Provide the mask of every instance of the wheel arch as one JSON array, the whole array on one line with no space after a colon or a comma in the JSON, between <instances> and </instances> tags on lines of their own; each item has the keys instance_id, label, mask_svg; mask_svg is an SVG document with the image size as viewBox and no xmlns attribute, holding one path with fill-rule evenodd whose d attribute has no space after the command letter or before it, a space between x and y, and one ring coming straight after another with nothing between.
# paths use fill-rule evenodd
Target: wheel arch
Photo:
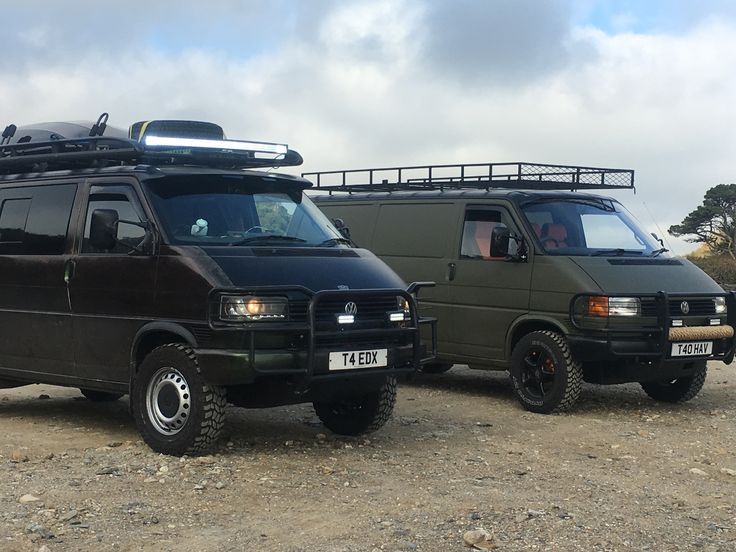
<instances>
[{"instance_id":1,"label":"wheel arch","mask_svg":"<svg viewBox=\"0 0 736 552\"><path fill-rule=\"evenodd\" d=\"M144 358L154 349L159 346L169 343L185 343L193 348L197 347L197 341L194 335L189 330L177 323L156 321L148 323L139 329L134 338L130 356L130 366L132 376L136 373L138 367Z\"/></svg>"},{"instance_id":2,"label":"wheel arch","mask_svg":"<svg viewBox=\"0 0 736 552\"><path fill-rule=\"evenodd\" d=\"M541 331L546 330L555 332L566 336L570 333L569 328L552 317L537 316L535 317L524 317L517 319L508 332L506 340L506 359L510 361L514 347L523 336L535 331Z\"/></svg>"}]
</instances>

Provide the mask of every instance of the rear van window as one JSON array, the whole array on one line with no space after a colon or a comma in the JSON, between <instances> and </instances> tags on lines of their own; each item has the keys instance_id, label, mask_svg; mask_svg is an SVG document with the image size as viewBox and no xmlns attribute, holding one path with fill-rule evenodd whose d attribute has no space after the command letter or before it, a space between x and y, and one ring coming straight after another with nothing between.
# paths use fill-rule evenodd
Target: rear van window
<instances>
[{"instance_id":1,"label":"rear van window","mask_svg":"<svg viewBox=\"0 0 736 552\"><path fill-rule=\"evenodd\" d=\"M73 204L77 188L76 184L55 185L4 189L0 191L0 255L59 255L64 253L67 232Z\"/></svg>"}]
</instances>

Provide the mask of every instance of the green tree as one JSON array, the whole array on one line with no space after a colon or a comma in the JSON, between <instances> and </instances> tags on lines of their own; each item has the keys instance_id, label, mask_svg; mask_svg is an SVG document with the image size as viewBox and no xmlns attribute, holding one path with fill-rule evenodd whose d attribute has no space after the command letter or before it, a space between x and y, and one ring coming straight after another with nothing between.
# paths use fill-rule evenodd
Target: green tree
<instances>
[{"instance_id":1,"label":"green tree","mask_svg":"<svg viewBox=\"0 0 736 552\"><path fill-rule=\"evenodd\" d=\"M709 189L706 193L702 204L688 214L680 224L671 226L667 231L674 236L686 236L687 241L706 244L714 254L727 254L736 261L736 184L721 184Z\"/></svg>"}]
</instances>

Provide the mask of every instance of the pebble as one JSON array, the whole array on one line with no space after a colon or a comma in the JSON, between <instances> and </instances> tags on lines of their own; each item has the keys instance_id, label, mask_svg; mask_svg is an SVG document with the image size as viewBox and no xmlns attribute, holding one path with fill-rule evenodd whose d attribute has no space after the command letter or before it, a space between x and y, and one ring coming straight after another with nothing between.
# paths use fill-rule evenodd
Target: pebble
<instances>
[{"instance_id":1,"label":"pebble","mask_svg":"<svg viewBox=\"0 0 736 552\"><path fill-rule=\"evenodd\" d=\"M731 476L736 476L736 470L731 469L727 468L721 468L721 470L720 471L725 474Z\"/></svg>"},{"instance_id":2,"label":"pebble","mask_svg":"<svg viewBox=\"0 0 736 552\"><path fill-rule=\"evenodd\" d=\"M483 550L488 550L497 547L493 542L493 534L482 528L478 528L467 532L463 535L463 542L465 547Z\"/></svg>"},{"instance_id":3,"label":"pebble","mask_svg":"<svg viewBox=\"0 0 736 552\"><path fill-rule=\"evenodd\" d=\"M220 489L222 489L226 486L225 483L224 483L220 481L215 484L215 488L219 490Z\"/></svg>"},{"instance_id":4,"label":"pebble","mask_svg":"<svg viewBox=\"0 0 736 552\"><path fill-rule=\"evenodd\" d=\"M318 441L323 441L327 439L327 435L323 433L318 433L317 435L316 433L315 439L320 440Z\"/></svg>"},{"instance_id":5,"label":"pebble","mask_svg":"<svg viewBox=\"0 0 736 552\"><path fill-rule=\"evenodd\" d=\"M29 458L27 454L17 449L12 451L10 461L14 463L28 462Z\"/></svg>"},{"instance_id":6,"label":"pebble","mask_svg":"<svg viewBox=\"0 0 736 552\"><path fill-rule=\"evenodd\" d=\"M708 476L708 473L701 469L697 468L692 468L688 471L693 474L695 475L702 476Z\"/></svg>"},{"instance_id":7,"label":"pebble","mask_svg":"<svg viewBox=\"0 0 736 552\"><path fill-rule=\"evenodd\" d=\"M40 501L41 500L37 497L31 494L26 494L21 496L18 500L20 504L26 504Z\"/></svg>"},{"instance_id":8,"label":"pebble","mask_svg":"<svg viewBox=\"0 0 736 552\"><path fill-rule=\"evenodd\" d=\"M77 516L78 514L77 510L71 510L59 518L61 522L67 522L71 520Z\"/></svg>"},{"instance_id":9,"label":"pebble","mask_svg":"<svg viewBox=\"0 0 736 552\"><path fill-rule=\"evenodd\" d=\"M50 399L50 396L47 394L40 394L38 397L39 400L46 400Z\"/></svg>"}]
</instances>

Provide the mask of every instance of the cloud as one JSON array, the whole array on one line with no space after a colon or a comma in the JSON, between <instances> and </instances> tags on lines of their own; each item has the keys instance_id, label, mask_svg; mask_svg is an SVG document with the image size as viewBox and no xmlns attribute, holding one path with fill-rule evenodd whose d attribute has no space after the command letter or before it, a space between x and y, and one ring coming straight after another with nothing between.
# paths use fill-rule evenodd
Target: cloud
<instances>
[{"instance_id":1,"label":"cloud","mask_svg":"<svg viewBox=\"0 0 736 552\"><path fill-rule=\"evenodd\" d=\"M102 110L111 112L110 123L124 127L137 120L153 118L189 118L218 121L232 137L288 142L305 156L304 170L463 162L533 161L636 168L638 195L623 194L621 199L655 231L681 221L712 185L734 181L732 158L736 120L736 21L711 15L682 32L641 32L605 30L591 23L581 24L567 2L496 2L444 3L414 0L354 0L347 2L301 2L247 3L235 11L231 2L216 2L209 13L188 0L170 14L158 6L134 17L143 4L136 2L107 13L108 30L100 16L80 9L68 15L55 6L50 16L32 17L28 8L9 25L14 42L22 40L33 56L16 47L0 63L0 126L49 120L95 119ZM68 42L60 39L71 27L49 25L51 16L67 22L72 15L80 15L78 34ZM228 29L226 40L214 35L216 29ZM675 240L679 253L693 248Z\"/></svg>"}]
</instances>

